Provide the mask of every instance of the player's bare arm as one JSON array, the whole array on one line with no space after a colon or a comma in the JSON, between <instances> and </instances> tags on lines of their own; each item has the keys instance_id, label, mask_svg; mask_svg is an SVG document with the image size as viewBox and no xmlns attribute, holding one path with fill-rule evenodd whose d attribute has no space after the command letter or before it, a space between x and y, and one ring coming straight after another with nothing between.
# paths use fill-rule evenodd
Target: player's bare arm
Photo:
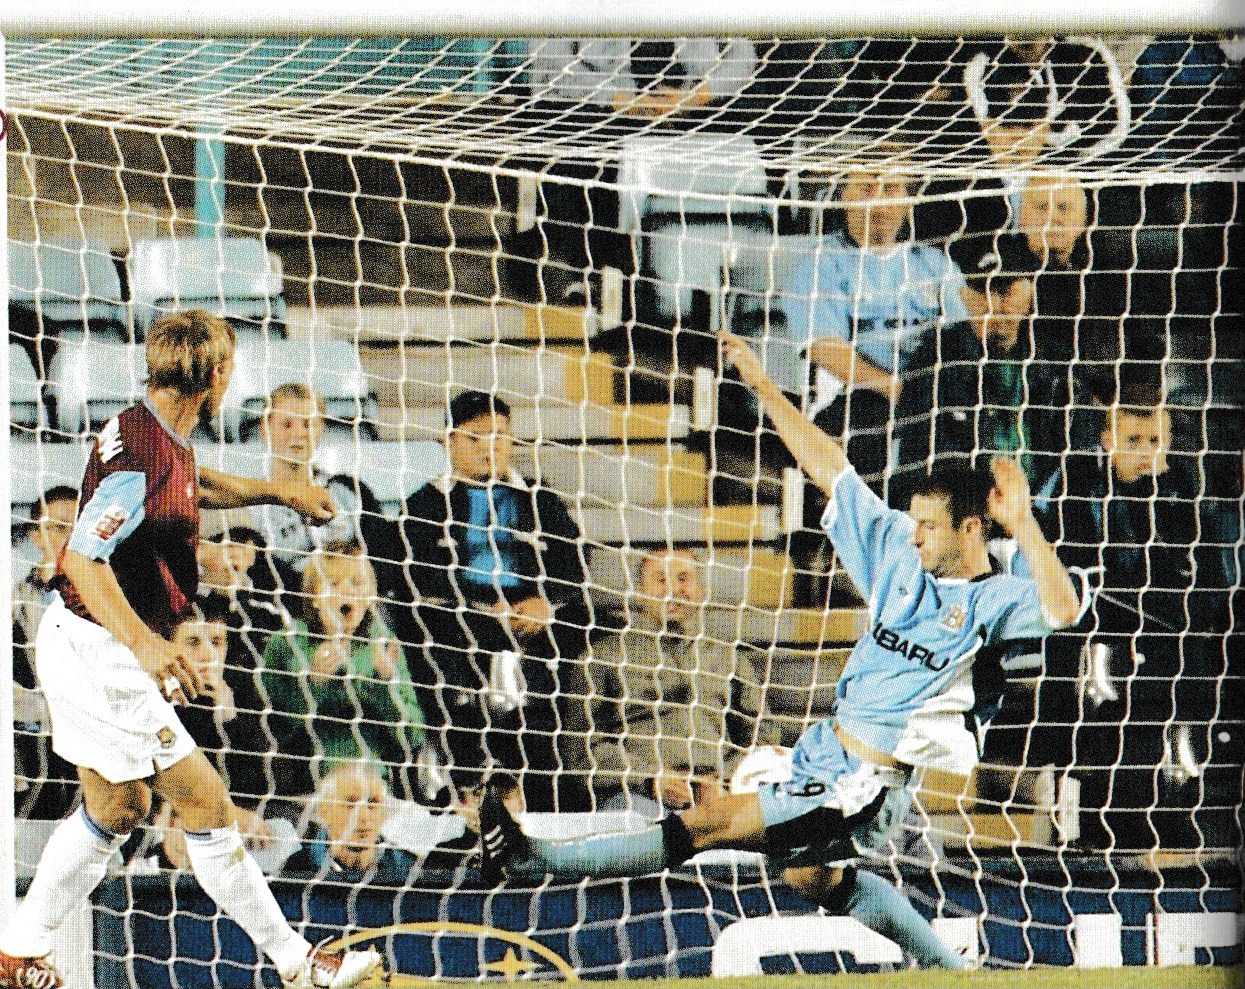
<instances>
[{"instance_id":1,"label":"player's bare arm","mask_svg":"<svg viewBox=\"0 0 1245 989\"><path fill-rule=\"evenodd\" d=\"M201 672L181 654L177 647L150 630L128 602L109 563L91 559L71 549L66 549L61 567L96 621L133 652L142 667L168 695L175 693L170 677L186 702L199 696L203 685Z\"/></svg>"},{"instance_id":2,"label":"player's bare arm","mask_svg":"<svg viewBox=\"0 0 1245 989\"><path fill-rule=\"evenodd\" d=\"M989 496L990 515L1015 539L1031 569L1045 615L1061 628L1075 624L1080 615L1081 603L1076 589L1066 569L1044 536L1032 512L1029 488L1023 471L1017 461L997 457L992 465L995 482Z\"/></svg>"},{"instance_id":3,"label":"player's bare arm","mask_svg":"<svg viewBox=\"0 0 1245 989\"><path fill-rule=\"evenodd\" d=\"M323 524L333 518L335 511L331 495L323 486L300 482L284 482L279 485L269 480L240 477L199 466L198 471L200 507L210 509L229 509L264 504L285 504L314 524Z\"/></svg>"},{"instance_id":4,"label":"player's bare arm","mask_svg":"<svg viewBox=\"0 0 1245 989\"><path fill-rule=\"evenodd\" d=\"M734 365L744 383L755 392L780 437L796 459L800 467L824 493L831 494L835 481L848 465L843 446L823 431L797 409L766 375L756 354L742 338L724 331L719 335L724 360Z\"/></svg>"},{"instance_id":5,"label":"player's bare arm","mask_svg":"<svg viewBox=\"0 0 1245 989\"><path fill-rule=\"evenodd\" d=\"M848 343L833 337L826 337L816 341L809 346L808 354L813 363L828 370L841 380L850 383L850 387L865 388L878 392L893 403L897 401L902 391L902 380L897 376L878 367L858 352Z\"/></svg>"}]
</instances>

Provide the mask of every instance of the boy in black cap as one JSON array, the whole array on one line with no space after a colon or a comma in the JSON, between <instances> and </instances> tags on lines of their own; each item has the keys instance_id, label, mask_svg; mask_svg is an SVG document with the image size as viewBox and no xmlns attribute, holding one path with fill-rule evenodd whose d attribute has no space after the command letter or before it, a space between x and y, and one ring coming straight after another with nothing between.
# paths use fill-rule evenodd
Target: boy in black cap
<instances>
[{"instance_id":1,"label":"boy in black cap","mask_svg":"<svg viewBox=\"0 0 1245 989\"><path fill-rule=\"evenodd\" d=\"M558 664L579 659L586 645L585 563L577 527L555 492L529 484L511 468L512 438L508 403L482 391L463 391L449 404L449 474L420 487L406 502L401 524L403 560L386 569L382 591L399 605L399 632L404 641L429 641L430 668L412 670L415 680L424 686L428 720L442 722L454 765L481 768L487 759L519 774L530 807L551 810L558 762L556 753Z\"/></svg>"}]
</instances>

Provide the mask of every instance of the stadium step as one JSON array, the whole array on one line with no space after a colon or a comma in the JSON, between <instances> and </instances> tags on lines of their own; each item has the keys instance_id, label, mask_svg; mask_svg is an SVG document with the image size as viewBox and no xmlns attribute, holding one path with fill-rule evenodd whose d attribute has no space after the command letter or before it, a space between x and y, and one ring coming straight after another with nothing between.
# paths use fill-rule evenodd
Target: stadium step
<instances>
[{"instance_id":1,"label":"stadium step","mask_svg":"<svg viewBox=\"0 0 1245 989\"><path fill-rule=\"evenodd\" d=\"M764 609L745 609L742 613L742 639L759 644L800 644L814 646L853 645L869 631L869 614L865 608L834 608L824 609L806 608L775 611Z\"/></svg>"},{"instance_id":2,"label":"stadium step","mask_svg":"<svg viewBox=\"0 0 1245 989\"><path fill-rule=\"evenodd\" d=\"M575 497L577 493L611 504L704 506L707 501L708 477L704 455L665 445L619 453L609 447L589 446L570 447L547 443L515 446L514 465L524 477L535 480L567 497Z\"/></svg>"},{"instance_id":3,"label":"stadium step","mask_svg":"<svg viewBox=\"0 0 1245 989\"><path fill-rule=\"evenodd\" d=\"M395 305L290 307L287 312L287 332L293 338L316 337L327 333L360 343L364 361L368 362L367 345L403 342L421 344L504 341L528 342L583 341L597 332L597 318L594 310L545 305L495 302L481 305Z\"/></svg>"},{"instance_id":4,"label":"stadium step","mask_svg":"<svg viewBox=\"0 0 1245 989\"><path fill-rule=\"evenodd\" d=\"M661 544L676 543L695 544L744 543L775 539L778 533L779 520L777 510L771 506L690 507L658 508L636 505L604 507L588 506L582 503L568 506L584 537L591 544Z\"/></svg>"},{"instance_id":5,"label":"stadium step","mask_svg":"<svg viewBox=\"0 0 1245 989\"><path fill-rule=\"evenodd\" d=\"M411 404L430 404L445 400L447 382L454 382L453 391L470 388L491 392L512 404L537 397L610 404L614 396L614 367L608 356L581 351L577 354L547 349L537 350L505 344L493 346L453 348L410 348L379 350L365 347L364 362L378 400L385 402L404 401Z\"/></svg>"},{"instance_id":6,"label":"stadium step","mask_svg":"<svg viewBox=\"0 0 1245 989\"><path fill-rule=\"evenodd\" d=\"M530 404L530 396L514 396L502 393L508 400L512 398L512 428L517 439L524 440L592 442L597 441L635 442L680 440L690 432L690 410L685 406L593 404L542 398L537 405ZM445 404L382 404L379 409L377 428L380 440L444 439L445 434Z\"/></svg>"},{"instance_id":7,"label":"stadium step","mask_svg":"<svg viewBox=\"0 0 1245 989\"><path fill-rule=\"evenodd\" d=\"M1058 843L1059 839L1051 815L1044 813L1016 812L1005 810L993 813L954 813L930 815L928 819L928 836L932 844L946 852L1000 853L1021 846L1049 849Z\"/></svg>"}]
</instances>

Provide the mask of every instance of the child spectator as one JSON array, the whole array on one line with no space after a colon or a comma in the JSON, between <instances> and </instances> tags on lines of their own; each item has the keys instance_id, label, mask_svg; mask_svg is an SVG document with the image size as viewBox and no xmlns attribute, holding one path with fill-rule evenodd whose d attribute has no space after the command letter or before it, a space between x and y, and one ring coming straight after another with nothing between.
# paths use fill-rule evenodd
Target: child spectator
<instances>
[{"instance_id":1,"label":"child spectator","mask_svg":"<svg viewBox=\"0 0 1245 989\"><path fill-rule=\"evenodd\" d=\"M250 510L266 542L279 589L292 594L297 593L311 552L332 542L356 541L366 549L392 540L391 525L383 516L378 500L364 482L346 475L328 476L314 466L315 455L326 429L323 398L301 383L286 383L272 390L261 424L262 434L269 448L269 478L277 484L316 483L325 486L333 497L336 513L333 519L320 526L310 526L295 512L282 505L261 505Z\"/></svg>"},{"instance_id":2,"label":"child spectator","mask_svg":"<svg viewBox=\"0 0 1245 989\"><path fill-rule=\"evenodd\" d=\"M424 719L402 648L376 611L376 579L372 566L357 544L332 544L314 552L305 570L301 617L294 619L288 629L268 637L260 679L270 708L269 725L281 753L276 773L277 789L282 794L308 793L323 768L345 761L371 757L384 766L401 793L406 791L408 776L424 736Z\"/></svg>"}]
</instances>

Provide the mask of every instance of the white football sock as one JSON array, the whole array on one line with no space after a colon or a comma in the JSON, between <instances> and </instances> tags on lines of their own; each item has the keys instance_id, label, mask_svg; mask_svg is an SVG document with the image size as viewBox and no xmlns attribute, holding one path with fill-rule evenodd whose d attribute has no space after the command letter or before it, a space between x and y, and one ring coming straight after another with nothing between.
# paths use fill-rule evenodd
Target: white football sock
<instances>
[{"instance_id":1,"label":"white football sock","mask_svg":"<svg viewBox=\"0 0 1245 989\"><path fill-rule=\"evenodd\" d=\"M41 957L50 951L52 933L76 907L86 900L105 876L108 860L126 839L104 829L89 818L83 805L61 823L48 840L31 886L0 940L0 951L18 957Z\"/></svg>"},{"instance_id":2,"label":"white football sock","mask_svg":"<svg viewBox=\"0 0 1245 989\"><path fill-rule=\"evenodd\" d=\"M197 881L224 912L239 924L256 945L271 958L279 973L287 978L297 970L311 949L309 942L289 926L257 863L246 851L236 826L199 833L187 832L187 850Z\"/></svg>"}]
</instances>

